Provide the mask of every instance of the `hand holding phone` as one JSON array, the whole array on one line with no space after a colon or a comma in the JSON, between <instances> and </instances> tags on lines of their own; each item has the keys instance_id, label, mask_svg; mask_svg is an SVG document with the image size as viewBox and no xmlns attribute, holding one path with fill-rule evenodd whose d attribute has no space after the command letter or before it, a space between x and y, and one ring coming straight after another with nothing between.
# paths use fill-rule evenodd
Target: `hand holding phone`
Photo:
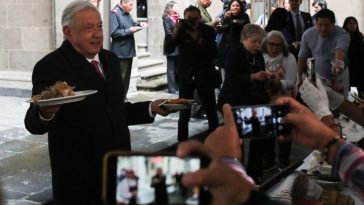
<instances>
[{"instance_id":1,"label":"hand holding phone","mask_svg":"<svg viewBox=\"0 0 364 205\"><path fill-rule=\"evenodd\" d=\"M315 62L315 59L313 58L308 58L307 61L307 66L308 70L307 71L309 72L307 72L311 82L312 82L313 85L317 87L316 80Z\"/></svg>"},{"instance_id":2,"label":"hand holding phone","mask_svg":"<svg viewBox=\"0 0 364 205\"><path fill-rule=\"evenodd\" d=\"M281 135L285 135L290 133L290 125L284 124L282 123L282 119L289 111L289 105L271 105L267 104L267 105L246 106L234 107L233 106L232 110L238 130L242 138L260 138L275 137Z\"/></svg>"}]
</instances>

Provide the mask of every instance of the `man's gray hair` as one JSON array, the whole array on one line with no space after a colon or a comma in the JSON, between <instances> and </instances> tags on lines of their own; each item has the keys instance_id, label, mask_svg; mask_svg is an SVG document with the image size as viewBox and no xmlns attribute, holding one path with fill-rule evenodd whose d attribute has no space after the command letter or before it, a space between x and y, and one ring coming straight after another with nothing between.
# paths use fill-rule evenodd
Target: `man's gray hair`
<instances>
[{"instance_id":1,"label":"man's gray hair","mask_svg":"<svg viewBox=\"0 0 364 205\"><path fill-rule=\"evenodd\" d=\"M266 35L266 33L259 25L253 24L248 24L246 25L245 25L241 33L241 39L244 39L242 40L252 37L256 37L262 40Z\"/></svg>"},{"instance_id":2,"label":"man's gray hair","mask_svg":"<svg viewBox=\"0 0 364 205\"><path fill-rule=\"evenodd\" d=\"M282 42L282 47L283 56L287 57L289 53L288 45L283 34L279 31L275 30L271 30L273 31L268 32L266 38L263 39L261 46L261 50L263 53L267 53L267 43L271 38L276 37L280 38Z\"/></svg>"},{"instance_id":3,"label":"man's gray hair","mask_svg":"<svg viewBox=\"0 0 364 205\"><path fill-rule=\"evenodd\" d=\"M78 1L74 1L67 5L65 9L63 10L62 17L61 21L62 27L69 26L67 27L72 27L75 14L80 11L83 10L87 9L88 10L94 10L98 12L97 8L92 4L88 1L76 0Z\"/></svg>"}]
</instances>

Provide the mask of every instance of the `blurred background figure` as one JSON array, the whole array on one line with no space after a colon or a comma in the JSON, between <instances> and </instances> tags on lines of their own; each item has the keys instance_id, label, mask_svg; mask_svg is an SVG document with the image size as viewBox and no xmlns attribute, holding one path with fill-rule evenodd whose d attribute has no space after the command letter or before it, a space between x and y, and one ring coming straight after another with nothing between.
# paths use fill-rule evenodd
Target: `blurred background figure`
<instances>
[{"instance_id":1,"label":"blurred background figure","mask_svg":"<svg viewBox=\"0 0 364 205\"><path fill-rule=\"evenodd\" d=\"M178 47L175 48L173 52L167 53L165 44L167 43L164 40L164 47L163 52L167 59L167 76L168 92L171 93L178 93L178 84L177 79L178 79L177 75L178 75L177 71L178 53L179 55ZM175 1L169 1L166 5L162 18L163 20L163 24L165 35L171 34L174 28L176 23L178 22L180 17L178 9L179 9Z\"/></svg>"},{"instance_id":2,"label":"blurred background figure","mask_svg":"<svg viewBox=\"0 0 364 205\"><path fill-rule=\"evenodd\" d=\"M302 4L302 0L289 0L289 3L290 7L288 15L289 19L288 30L291 40L292 41L287 43L289 43L289 49L292 54L297 58L301 45L301 40L304 32L308 29L313 26L312 19L311 15L308 13L300 10L300 5Z\"/></svg>"},{"instance_id":3,"label":"blurred background figure","mask_svg":"<svg viewBox=\"0 0 364 205\"><path fill-rule=\"evenodd\" d=\"M272 101L281 96L287 96L294 97L296 94L295 88L296 80L297 69L295 57L288 51L288 46L282 33L276 30L273 30L268 33L266 38L263 40L261 49L263 53L265 64L266 71L271 72L275 76L272 80L268 81L268 93ZM285 141L283 142L278 142L279 146L279 167L282 168L287 167L290 163L291 145L291 141ZM264 162L264 168L269 168L275 166L275 150L274 148L276 139L272 138L274 139L269 139L269 143L267 143L266 149L267 151Z\"/></svg>"},{"instance_id":4,"label":"blurred background figure","mask_svg":"<svg viewBox=\"0 0 364 205\"><path fill-rule=\"evenodd\" d=\"M324 0L314 0L311 5L312 5L314 11L314 15L312 17L312 21L314 25L316 24L316 20L315 17L318 12L323 9L328 9L328 6L326 1ZM335 25L339 26L339 24L336 15L335 18Z\"/></svg>"},{"instance_id":5,"label":"blurred background figure","mask_svg":"<svg viewBox=\"0 0 364 205\"><path fill-rule=\"evenodd\" d=\"M162 168L157 168L156 173L152 178L152 182L151 185L154 189L154 194L155 198L154 203L156 205L168 205L169 203L169 199L167 191L166 178L166 177L163 172Z\"/></svg>"},{"instance_id":6,"label":"blurred background figure","mask_svg":"<svg viewBox=\"0 0 364 205\"><path fill-rule=\"evenodd\" d=\"M348 65L349 71L350 86L357 87L358 95L362 98L364 98L364 42L364 36L360 31L358 26L358 22L356 18L352 16L346 18L344 22L343 27L350 35L350 43L348 51L349 67Z\"/></svg>"},{"instance_id":7,"label":"blurred background figure","mask_svg":"<svg viewBox=\"0 0 364 205\"><path fill-rule=\"evenodd\" d=\"M217 40L218 52L217 63L216 63L224 77L225 60L229 50L239 45L240 38L240 34L246 24L250 23L250 19L248 15L243 11L243 5L240 0L231 0L227 7L227 10L218 17L220 23L216 27L218 34L216 38Z\"/></svg>"},{"instance_id":8,"label":"blurred background figure","mask_svg":"<svg viewBox=\"0 0 364 205\"><path fill-rule=\"evenodd\" d=\"M259 25L263 28L265 28L265 27L268 22L268 9L266 9L264 14L262 14L260 15L255 23L255 24ZM271 15L274 11L274 10L278 8L278 4L276 3L272 3L271 6L271 13L270 11Z\"/></svg>"},{"instance_id":9,"label":"blurred background figure","mask_svg":"<svg viewBox=\"0 0 364 205\"><path fill-rule=\"evenodd\" d=\"M117 186L117 204L120 205L128 204L131 205L136 205L137 203L138 189L138 178L135 174L133 170L129 170L126 172L126 176Z\"/></svg>"},{"instance_id":10,"label":"blurred background figure","mask_svg":"<svg viewBox=\"0 0 364 205\"><path fill-rule=\"evenodd\" d=\"M292 40L288 31L288 25L289 21L288 12L286 9L282 8L278 8L274 10L269 18L266 26L265 29L266 32L269 32L274 30L279 31L282 33L285 38L286 43L289 45L291 44Z\"/></svg>"},{"instance_id":11,"label":"blurred background figure","mask_svg":"<svg viewBox=\"0 0 364 205\"><path fill-rule=\"evenodd\" d=\"M314 15L312 17L313 24L315 24L316 23L315 16L319 11L323 9L327 9L327 2L324 0L315 0L312 2L312 6L314 11Z\"/></svg>"}]
</instances>

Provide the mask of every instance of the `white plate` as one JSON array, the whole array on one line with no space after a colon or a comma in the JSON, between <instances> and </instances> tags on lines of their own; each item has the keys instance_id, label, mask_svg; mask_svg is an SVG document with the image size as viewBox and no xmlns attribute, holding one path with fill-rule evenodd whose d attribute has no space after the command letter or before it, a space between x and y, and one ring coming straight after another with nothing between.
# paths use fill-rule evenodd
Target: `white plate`
<instances>
[{"instance_id":1,"label":"white plate","mask_svg":"<svg viewBox=\"0 0 364 205\"><path fill-rule=\"evenodd\" d=\"M36 101L38 102L34 102L32 101L34 100L30 99L25 102L32 103L36 103L37 105L42 107L43 106L61 105L63 104L75 102L83 100L89 95L96 93L97 93L97 90L85 90L83 91L74 91L75 95L73 96L61 97L48 99L40 100Z\"/></svg>"},{"instance_id":2,"label":"white plate","mask_svg":"<svg viewBox=\"0 0 364 205\"><path fill-rule=\"evenodd\" d=\"M188 104L171 104L167 103L167 101L162 102L159 106L171 111L176 111L181 110L190 109L192 105L195 101L196 100L189 99L187 100Z\"/></svg>"},{"instance_id":3,"label":"white plate","mask_svg":"<svg viewBox=\"0 0 364 205\"><path fill-rule=\"evenodd\" d=\"M187 104L164 104L160 105L160 106L168 110L173 111L181 110L190 109L191 107L191 105Z\"/></svg>"}]
</instances>

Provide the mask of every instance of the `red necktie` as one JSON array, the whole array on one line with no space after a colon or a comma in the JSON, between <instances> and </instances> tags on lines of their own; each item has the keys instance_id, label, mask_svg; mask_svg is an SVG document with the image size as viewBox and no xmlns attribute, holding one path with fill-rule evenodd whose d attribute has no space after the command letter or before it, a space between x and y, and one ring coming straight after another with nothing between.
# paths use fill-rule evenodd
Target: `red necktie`
<instances>
[{"instance_id":1,"label":"red necktie","mask_svg":"<svg viewBox=\"0 0 364 205\"><path fill-rule=\"evenodd\" d=\"M92 60L91 63L91 64L97 73L104 79L104 76L100 69L100 68L97 61L96 60Z\"/></svg>"}]
</instances>

